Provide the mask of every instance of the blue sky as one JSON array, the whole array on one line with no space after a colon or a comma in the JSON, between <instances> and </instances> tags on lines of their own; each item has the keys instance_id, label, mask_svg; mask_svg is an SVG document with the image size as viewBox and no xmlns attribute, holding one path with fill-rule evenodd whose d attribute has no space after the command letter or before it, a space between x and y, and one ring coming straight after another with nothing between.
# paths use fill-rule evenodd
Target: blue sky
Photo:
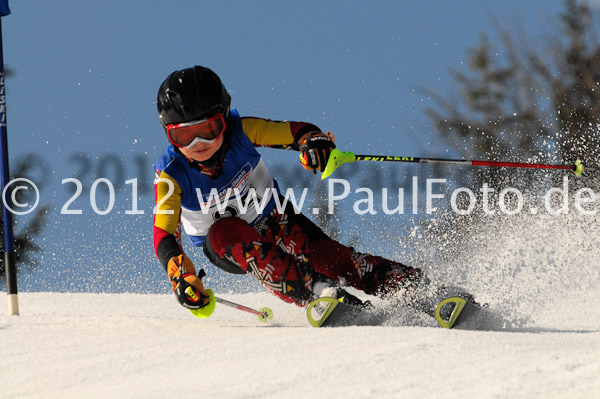
<instances>
[{"instance_id":1,"label":"blue sky","mask_svg":"<svg viewBox=\"0 0 600 399\"><path fill-rule=\"evenodd\" d=\"M411 2L389 1L312 1L294 2L272 1L109 1L68 0L49 2L20 0L9 2L13 14L2 19L5 64L17 73L7 81L8 131L12 164L23 158L35 161L37 181L42 187L42 202L54 205L41 242L44 248L38 274L23 273L19 282L24 289L101 290L165 290L163 275L151 249L152 190L139 193L140 208L147 210L144 216L123 215L132 202L125 180L137 177L151 182L152 164L168 145L157 119L154 101L159 84L171 71L198 64L210 67L221 76L241 114L281 119L310 121L334 133L339 148L352 151L419 156L454 156L428 125L422 109L431 102L414 87L425 87L446 94L451 86L448 68L465 69L467 47L476 45L481 31L494 35L490 15L510 29L521 21L534 44L555 28L557 16L562 7L560 1L445 1ZM114 212L106 216L94 215L87 190L71 205L83 215L61 215L59 211L71 193L60 180L71 177L80 178L88 190L95 178L106 174L119 187ZM263 150L267 163L284 165L290 177L304 172L293 153Z\"/></svg>"}]
</instances>

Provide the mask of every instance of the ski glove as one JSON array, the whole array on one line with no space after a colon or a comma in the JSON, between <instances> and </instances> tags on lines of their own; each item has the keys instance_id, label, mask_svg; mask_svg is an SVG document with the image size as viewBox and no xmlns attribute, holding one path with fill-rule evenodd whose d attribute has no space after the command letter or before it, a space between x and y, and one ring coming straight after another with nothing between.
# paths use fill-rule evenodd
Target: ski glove
<instances>
[{"instance_id":1,"label":"ski glove","mask_svg":"<svg viewBox=\"0 0 600 399\"><path fill-rule=\"evenodd\" d=\"M321 132L310 132L300 138L299 142L300 148L300 159L302 164L305 169L314 171L318 170L322 172L324 171L331 152L336 147L331 133L325 134Z\"/></svg>"},{"instance_id":2,"label":"ski glove","mask_svg":"<svg viewBox=\"0 0 600 399\"><path fill-rule=\"evenodd\" d=\"M204 288L200 277L196 275L196 271L192 262L186 255L182 254L170 259L167 266L167 272L173 287L173 291L181 305L190 309L198 309L208 305L210 301L209 296Z\"/></svg>"}]
</instances>

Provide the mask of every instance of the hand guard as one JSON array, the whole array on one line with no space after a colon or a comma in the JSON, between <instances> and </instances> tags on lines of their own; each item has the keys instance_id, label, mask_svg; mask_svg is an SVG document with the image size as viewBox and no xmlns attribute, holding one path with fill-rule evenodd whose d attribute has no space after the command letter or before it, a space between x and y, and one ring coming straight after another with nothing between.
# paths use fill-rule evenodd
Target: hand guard
<instances>
[{"instance_id":1,"label":"hand guard","mask_svg":"<svg viewBox=\"0 0 600 399\"><path fill-rule=\"evenodd\" d=\"M302 164L305 169L315 171L315 170L324 171L331 152L336 147L331 133L325 134L321 132L310 132L300 138L299 142L300 148L300 159Z\"/></svg>"},{"instance_id":2,"label":"hand guard","mask_svg":"<svg viewBox=\"0 0 600 399\"><path fill-rule=\"evenodd\" d=\"M172 257L169 261L167 267L167 272L170 280L173 286L173 291L181 305L190 309L198 309L208 305L210 301L209 295L204 288L200 277L196 276L196 271L192 262L186 255L182 254L176 257Z\"/></svg>"}]
</instances>

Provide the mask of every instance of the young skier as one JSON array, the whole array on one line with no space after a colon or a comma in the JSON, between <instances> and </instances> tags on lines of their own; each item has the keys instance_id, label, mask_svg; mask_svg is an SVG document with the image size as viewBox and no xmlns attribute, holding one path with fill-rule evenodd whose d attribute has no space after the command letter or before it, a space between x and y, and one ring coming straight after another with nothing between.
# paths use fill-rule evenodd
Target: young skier
<instances>
[{"instance_id":1,"label":"young skier","mask_svg":"<svg viewBox=\"0 0 600 399\"><path fill-rule=\"evenodd\" d=\"M153 231L153 241L157 257L166 270L174 292L180 303L187 308L196 309L206 306L210 300L192 261L182 250L180 229L182 225L194 246L203 247L206 256L215 265L231 273L248 273L257 279L271 292L286 301L303 307L322 293L323 289L336 293L350 303L360 305L360 300L344 292L342 286L349 286L373 295L386 296L415 283L421 278L421 270L380 257L358 252L332 239L306 217L289 205L283 210L277 210L275 196L279 195L278 187L256 148L263 146L298 150L303 167L311 171L324 171L330 152L336 147L331 137L312 124L304 122L275 121L252 117L241 117L235 109L230 108L231 98L218 76L208 68L197 66L172 72L161 85L156 99L160 122L171 144L155 165L155 197L157 205ZM244 202L252 189L267 205L262 209L251 201L245 212L240 211L234 193L239 194Z\"/></svg>"}]
</instances>

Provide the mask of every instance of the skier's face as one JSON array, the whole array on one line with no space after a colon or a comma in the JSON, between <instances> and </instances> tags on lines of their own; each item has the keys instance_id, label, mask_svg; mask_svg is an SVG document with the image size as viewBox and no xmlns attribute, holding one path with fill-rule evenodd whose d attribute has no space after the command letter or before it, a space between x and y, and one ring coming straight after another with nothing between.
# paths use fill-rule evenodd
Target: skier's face
<instances>
[{"instance_id":1,"label":"skier's face","mask_svg":"<svg viewBox=\"0 0 600 399\"><path fill-rule=\"evenodd\" d=\"M215 142L209 143L199 142L194 145L190 148L180 148L181 153L187 157L191 159L196 161L201 162L205 161L211 158L219 149L223 143L223 134L222 134L213 141Z\"/></svg>"}]
</instances>

